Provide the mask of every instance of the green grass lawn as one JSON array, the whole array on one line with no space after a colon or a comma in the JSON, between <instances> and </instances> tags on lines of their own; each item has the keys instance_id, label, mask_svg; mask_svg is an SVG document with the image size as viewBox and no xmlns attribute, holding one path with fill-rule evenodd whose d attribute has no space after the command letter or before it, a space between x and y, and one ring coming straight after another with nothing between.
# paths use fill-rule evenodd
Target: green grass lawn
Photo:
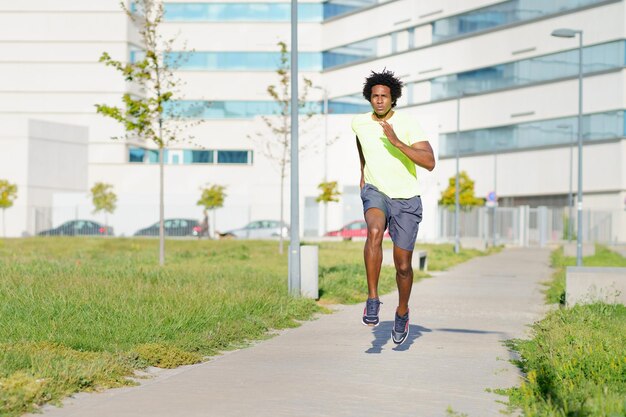
<instances>
[{"instance_id":1,"label":"green grass lawn","mask_svg":"<svg viewBox=\"0 0 626 417\"><path fill-rule=\"evenodd\" d=\"M597 303L590 305L578 305L572 308L559 307L533 326L531 339L510 341L511 348L519 352L521 359L517 364L526 375L521 387L503 391L509 396L509 405L523 411L524 416L553 417L609 417L626 416L626 308L622 305L611 305ZM575 265L575 258L563 256L562 248L552 252L552 265L556 271L546 293L548 303L563 303L565 289L565 266ZM626 267L626 259L602 246L598 245L594 256L584 258L583 263L588 266Z\"/></svg>"},{"instance_id":2,"label":"green grass lawn","mask_svg":"<svg viewBox=\"0 0 626 417\"><path fill-rule=\"evenodd\" d=\"M132 384L128 377L135 370L148 366L171 367L198 362L221 351L244 346L247 342L267 337L270 330L290 327L322 310L321 304L362 302L367 297L367 289L362 258L363 242L332 242L319 244L320 302L287 296L287 255L278 255L278 242L174 240L166 243L166 267L158 268L158 241L153 239L89 239L58 238L0 240L0 416L16 416L46 402L55 402L72 393ZM429 251L429 267L433 270L446 268L482 253L476 251L463 251L457 255L453 254L452 245L431 245L421 248ZM383 294L395 289L394 268L384 267L381 274L380 289Z\"/></svg>"}]
</instances>

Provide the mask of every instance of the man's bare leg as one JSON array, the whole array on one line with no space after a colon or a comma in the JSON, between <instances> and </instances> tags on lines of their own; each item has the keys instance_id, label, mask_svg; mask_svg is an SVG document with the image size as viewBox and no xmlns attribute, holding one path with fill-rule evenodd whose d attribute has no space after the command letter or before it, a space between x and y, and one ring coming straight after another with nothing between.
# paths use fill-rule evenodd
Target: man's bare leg
<instances>
[{"instance_id":1,"label":"man's bare leg","mask_svg":"<svg viewBox=\"0 0 626 417\"><path fill-rule=\"evenodd\" d=\"M396 278L399 295L399 301L397 311L398 316L403 316L408 310L408 304L411 292L413 281L412 256L412 251L402 249L394 245L393 254L396 271Z\"/></svg>"},{"instance_id":2,"label":"man's bare leg","mask_svg":"<svg viewBox=\"0 0 626 417\"><path fill-rule=\"evenodd\" d=\"M382 261L382 242L386 225L386 218L384 212L377 208L370 208L365 213L365 218L367 225L368 233L364 248L364 258L368 287L368 298L378 298L378 285Z\"/></svg>"}]
</instances>

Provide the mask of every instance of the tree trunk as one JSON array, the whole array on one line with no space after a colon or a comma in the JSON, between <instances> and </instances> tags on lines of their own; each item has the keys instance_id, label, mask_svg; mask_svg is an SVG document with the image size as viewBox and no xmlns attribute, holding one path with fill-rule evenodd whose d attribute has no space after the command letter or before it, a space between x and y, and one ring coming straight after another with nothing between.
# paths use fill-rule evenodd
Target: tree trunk
<instances>
[{"instance_id":1,"label":"tree trunk","mask_svg":"<svg viewBox=\"0 0 626 417\"><path fill-rule=\"evenodd\" d=\"M279 249L279 254L283 254L284 239L282 233L282 227L284 220L284 163L281 168L281 172L280 195L280 216Z\"/></svg>"},{"instance_id":2,"label":"tree trunk","mask_svg":"<svg viewBox=\"0 0 626 417\"><path fill-rule=\"evenodd\" d=\"M165 260L164 230L164 150L162 144L159 149L159 182L160 180L159 189L159 262L160 266L164 266Z\"/></svg>"},{"instance_id":3,"label":"tree trunk","mask_svg":"<svg viewBox=\"0 0 626 417\"><path fill-rule=\"evenodd\" d=\"M5 210L3 207L2 211L2 215L3 233L3 237L6 237L6 231L5 214Z\"/></svg>"},{"instance_id":4,"label":"tree trunk","mask_svg":"<svg viewBox=\"0 0 626 417\"><path fill-rule=\"evenodd\" d=\"M213 217L212 222L213 226L212 229L213 237L217 239L218 237L216 230L216 208L213 208ZM207 231L207 238L211 239L211 231Z\"/></svg>"}]
</instances>

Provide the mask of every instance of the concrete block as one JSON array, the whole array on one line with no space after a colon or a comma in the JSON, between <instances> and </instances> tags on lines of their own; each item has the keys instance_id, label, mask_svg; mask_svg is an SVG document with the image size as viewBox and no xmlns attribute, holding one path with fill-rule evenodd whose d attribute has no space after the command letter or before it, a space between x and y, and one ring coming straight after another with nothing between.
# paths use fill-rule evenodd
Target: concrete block
<instances>
[{"instance_id":1,"label":"concrete block","mask_svg":"<svg viewBox=\"0 0 626 417\"><path fill-rule=\"evenodd\" d=\"M575 242L570 243L568 242L563 245L564 256L571 257L577 257L577 243ZM584 257L591 256L595 255L595 244L591 243L582 243L582 256Z\"/></svg>"},{"instance_id":2,"label":"concrete block","mask_svg":"<svg viewBox=\"0 0 626 417\"><path fill-rule=\"evenodd\" d=\"M581 304L599 301L612 304L617 303L626 304L626 268L614 267L567 267L566 272L566 305L571 306L575 304Z\"/></svg>"},{"instance_id":3,"label":"concrete block","mask_svg":"<svg viewBox=\"0 0 626 417\"><path fill-rule=\"evenodd\" d=\"M427 252L423 251L415 250L412 255L412 265L414 269L417 267L422 271L427 271ZM383 249L383 258L382 265L387 266L394 266L393 255L393 249Z\"/></svg>"},{"instance_id":4,"label":"concrete block","mask_svg":"<svg viewBox=\"0 0 626 417\"><path fill-rule=\"evenodd\" d=\"M314 245L304 245L300 247L301 261L301 296L308 298L319 299L319 277L318 246Z\"/></svg>"},{"instance_id":5,"label":"concrete block","mask_svg":"<svg viewBox=\"0 0 626 417\"><path fill-rule=\"evenodd\" d=\"M626 257L626 245L620 244L616 245L612 245L608 246L609 249L619 254L623 257Z\"/></svg>"},{"instance_id":6,"label":"concrete block","mask_svg":"<svg viewBox=\"0 0 626 417\"><path fill-rule=\"evenodd\" d=\"M462 248L469 249L474 249L482 251L485 251L487 248L487 244L486 240L479 238L461 238L460 241L460 245Z\"/></svg>"}]
</instances>

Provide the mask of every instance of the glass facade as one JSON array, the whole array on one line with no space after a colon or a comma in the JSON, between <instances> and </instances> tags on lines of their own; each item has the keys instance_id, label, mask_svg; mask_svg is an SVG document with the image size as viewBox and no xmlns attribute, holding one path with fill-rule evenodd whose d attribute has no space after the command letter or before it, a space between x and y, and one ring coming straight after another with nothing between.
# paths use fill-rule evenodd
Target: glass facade
<instances>
[{"instance_id":1,"label":"glass facade","mask_svg":"<svg viewBox=\"0 0 626 417\"><path fill-rule=\"evenodd\" d=\"M378 38L372 38L336 48L323 52L323 65L324 69L332 68L338 66L350 63L366 60L377 56L377 52Z\"/></svg>"},{"instance_id":2,"label":"glass facade","mask_svg":"<svg viewBox=\"0 0 626 417\"><path fill-rule=\"evenodd\" d=\"M432 39L436 42L513 23L524 21L562 12L598 3L605 0L511 0L466 13L438 20L433 22Z\"/></svg>"},{"instance_id":3,"label":"glass facade","mask_svg":"<svg viewBox=\"0 0 626 417\"><path fill-rule=\"evenodd\" d=\"M164 3L165 21L178 22L226 22L230 21L239 22L290 22L290 3L209 3L205 2L185 3L169 3ZM385 2L390 0L328 0L320 3L299 3L298 8L298 16L300 22L317 22Z\"/></svg>"},{"instance_id":4,"label":"glass facade","mask_svg":"<svg viewBox=\"0 0 626 417\"><path fill-rule=\"evenodd\" d=\"M577 141L577 117L567 117L498 127L460 132L459 149L459 155L467 155L517 150L570 144ZM615 139L626 137L625 110L615 111L583 115L583 141L588 142ZM457 133L440 134L440 158L452 158L456 156Z\"/></svg>"},{"instance_id":5,"label":"glass facade","mask_svg":"<svg viewBox=\"0 0 626 417\"><path fill-rule=\"evenodd\" d=\"M434 78L429 80L412 83L407 83L405 91L408 105L457 97L460 91L470 94L476 94L487 93L501 89L526 86L541 82L554 81L564 78L578 76L578 49L567 51L469 71ZM608 43L590 46L583 48L583 71L586 76L599 72L618 69L626 67L626 41L617 41ZM369 111L370 107L360 93L352 95L333 99L329 101L329 109L331 113L342 114L359 113ZM429 83L430 98L413 98L414 86Z\"/></svg>"},{"instance_id":6,"label":"glass facade","mask_svg":"<svg viewBox=\"0 0 626 417\"><path fill-rule=\"evenodd\" d=\"M388 1L389 0L328 0L323 3L323 11L324 19L328 19L333 17L338 16L358 10Z\"/></svg>"},{"instance_id":7,"label":"glass facade","mask_svg":"<svg viewBox=\"0 0 626 417\"><path fill-rule=\"evenodd\" d=\"M436 100L455 97L461 92L472 94L483 93L500 89L528 85L545 81L550 81L577 75L579 70L578 49L572 50L479 69L435 78L430 80L431 100ZM626 67L626 41L617 41L583 48L583 72L587 74Z\"/></svg>"},{"instance_id":8,"label":"glass facade","mask_svg":"<svg viewBox=\"0 0 626 417\"><path fill-rule=\"evenodd\" d=\"M253 151L249 150L191 150L187 149L181 150L166 150L164 152L164 160L166 164L238 164L251 165L253 162ZM149 149L134 147L129 147L128 157L129 163L137 163L158 164L158 150ZM179 157L182 153L182 158Z\"/></svg>"},{"instance_id":9,"label":"glass facade","mask_svg":"<svg viewBox=\"0 0 626 417\"><path fill-rule=\"evenodd\" d=\"M232 52L173 52L167 55L166 59L169 64L177 69L186 70L199 70L212 71L235 70L260 71L275 71L280 64L280 60L281 56L280 52ZM318 71L322 69L322 55L318 52L302 52L298 54L298 64L299 70L306 71Z\"/></svg>"},{"instance_id":10,"label":"glass facade","mask_svg":"<svg viewBox=\"0 0 626 417\"><path fill-rule=\"evenodd\" d=\"M361 93L342 97L329 100L328 105L329 113L334 114L353 114L364 113L371 110L371 105L366 101Z\"/></svg>"},{"instance_id":11,"label":"glass facade","mask_svg":"<svg viewBox=\"0 0 626 417\"><path fill-rule=\"evenodd\" d=\"M289 22L291 17L291 4L287 3L164 3L164 20L172 22ZM321 22L324 14L322 3L299 3L298 8L298 20L304 22Z\"/></svg>"},{"instance_id":12,"label":"glass facade","mask_svg":"<svg viewBox=\"0 0 626 417\"><path fill-rule=\"evenodd\" d=\"M170 117L190 119L206 119L251 118L261 115L274 115L280 113L280 106L274 101L214 101L192 100L183 100L166 103L165 110L166 114ZM300 114L317 113L321 113L321 102L307 102L305 106L300 109Z\"/></svg>"},{"instance_id":13,"label":"glass facade","mask_svg":"<svg viewBox=\"0 0 626 417\"><path fill-rule=\"evenodd\" d=\"M582 7L603 2L607 0L511 0L480 9L457 15L437 20L431 23L432 29L432 44L494 28L500 27L505 25L573 10ZM323 67L326 69L357 62L407 50L414 47L414 27L381 36L360 41L328 50L323 52ZM404 48L397 48L382 49L379 45L388 43L393 45L393 39L403 32L407 32L408 42Z\"/></svg>"}]
</instances>

